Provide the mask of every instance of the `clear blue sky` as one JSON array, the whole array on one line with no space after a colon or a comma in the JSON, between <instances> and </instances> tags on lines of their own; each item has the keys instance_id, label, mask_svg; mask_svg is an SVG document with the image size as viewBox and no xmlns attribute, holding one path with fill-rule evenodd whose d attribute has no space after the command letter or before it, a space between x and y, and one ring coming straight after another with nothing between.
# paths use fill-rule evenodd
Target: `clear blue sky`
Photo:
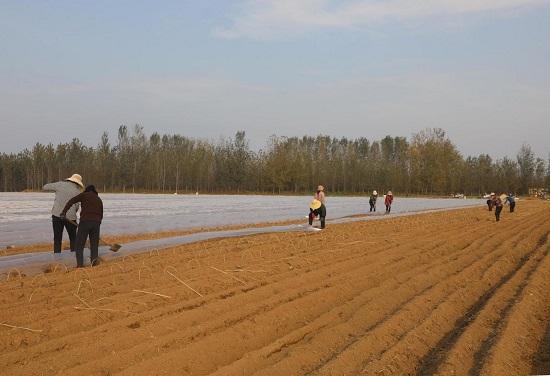
<instances>
[{"instance_id":1,"label":"clear blue sky","mask_svg":"<svg viewBox=\"0 0 550 376\"><path fill-rule=\"evenodd\" d=\"M537 154L546 159L550 149L550 0L368 0L162 1L0 1L0 152L16 152L37 142L56 143L78 137L88 145L96 145L103 130L107 130L114 141L119 124L142 124L147 132L176 133L215 140L244 129L255 147L261 147L270 135L328 134L336 136L380 138L386 135L407 136L425 127L443 127L465 155L488 153L496 157L514 156L523 142L529 143Z\"/></svg>"}]
</instances>

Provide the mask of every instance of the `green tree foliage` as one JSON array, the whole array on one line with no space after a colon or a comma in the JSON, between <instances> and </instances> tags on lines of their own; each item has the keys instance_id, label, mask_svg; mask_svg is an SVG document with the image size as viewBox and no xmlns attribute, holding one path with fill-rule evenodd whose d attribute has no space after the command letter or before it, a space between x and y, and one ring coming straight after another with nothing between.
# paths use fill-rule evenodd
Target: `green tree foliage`
<instances>
[{"instance_id":1,"label":"green tree foliage","mask_svg":"<svg viewBox=\"0 0 550 376\"><path fill-rule=\"evenodd\" d=\"M543 187L545 184L546 172L546 168L544 160L541 158L537 158L535 162L534 177L534 182L533 184L537 187Z\"/></svg>"},{"instance_id":2,"label":"green tree foliage","mask_svg":"<svg viewBox=\"0 0 550 376\"><path fill-rule=\"evenodd\" d=\"M420 188L422 193L429 194L448 192L464 191L464 187L460 185L463 159L452 143L446 136L445 131L439 128L422 130L413 136L410 149L411 177L414 186Z\"/></svg>"},{"instance_id":3,"label":"green tree foliage","mask_svg":"<svg viewBox=\"0 0 550 376\"><path fill-rule=\"evenodd\" d=\"M140 124L130 128L121 124L113 142L105 131L96 147L88 147L76 138L67 143L43 145L39 143L18 153L0 154L0 189L4 191L40 190L43 184L65 178L74 173L80 173L86 183L92 183L104 191L125 192L236 192L297 193L308 192L323 183L330 193L365 193L375 189L382 192L390 189L399 194L445 195L458 192L470 195L477 195L493 191L507 191L526 193L531 184L542 185L550 183L550 163L535 157L529 145L523 145L515 159L506 158L494 160L487 154L463 158L442 129L425 129L413 135L410 141L403 137L387 136L380 140L337 138L322 135L298 137L270 137L264 150L252 151L244 131L239 131L231 138L213 142L174 135L153 133L148 137Z\"/></svg>"},{"instance_id":4,"label":"green tree foliage","mask_svg":"<svg viewBox=\"0 0 550 376\"><path fill-rule=\"evenodd\" d=\"M536 165L535 156L530 146L524 143L517 154L517 160L519 171L520 187L522 192L526 192L533 183L535 172Z\"/></svg>"}]
</instances>

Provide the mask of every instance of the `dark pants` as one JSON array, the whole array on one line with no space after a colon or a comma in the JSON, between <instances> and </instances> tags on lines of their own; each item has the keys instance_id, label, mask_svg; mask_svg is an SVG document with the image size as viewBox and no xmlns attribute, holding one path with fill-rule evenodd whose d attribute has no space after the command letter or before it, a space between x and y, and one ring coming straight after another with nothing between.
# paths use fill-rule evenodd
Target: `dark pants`
<instances>
[{"instance_id":1,"label":"dark pants","mask_svg":"<svg viewBox=\"0 0 550 376\"><path fill-rule=\"evenodd\" d=\"M90 242L91 262L92 266L99 264L98 253L98 249L100 234L100 223L92 221L82 221L79 223L78 230L76 240L76 251L77 267L82 267L84 263L83 262L83 252L86 241L89 236Z\"/></svg>"},{"instance_id":2,"label":"dark pants","mask_svg":"<svg viewBox=\"0 0 550 376\"><path fill-rule=\"evenodd\" d=\"M58 217L52 215L52 222L54 237L54 253L61 253L63 230L65 228L69 236L70 242L70 248L73 253L75 250L75 244L77 227L73 224L67 221L62 220Z\"/></svg>"},{"instance_id":3,"label":"dark pants","mask_svg":"<svg viewBox=\"0 0 550 376\"><path fill-rule=\"evenodd\" d=\"M370 212L374 212L372 211L376 212L376 206L375 202L374 202L371 200L369 200L370 208Z\"/></svg>"},{"instance_id":4,"label":"dark pants","mask_svg":"<svg viewBox=\"0 0 550 376\"><path fill-rule=\"evenodd\" d=\"M391 204L386 204L386 213L390 213L391 209Z\"/></svg>"},{"instance_id":5,"label":"dark pants","mask_svg":"<svg viewBox=\"0 0 550 376\"><path fill-rule=\"evenodd\" d=\"M499 221L500 219L500 214L502 210L503 207L501 206L496 206L495 209L495 213L496 221Z\"/></svg>"},{"instance_id":6,"label":"dark pants","mask_svg":"<svg viewBox=\"0 0 550 376\"><path fill-rule=\"evenodd\" d=\"M488 201L487 199L487 204L489 212L490 211L492 211L493 205L493 201L489 199Z\"/></svg>"},{"instance_id":7,"label":"dark pants","mask_svg":"<svg viewBox=\"0 0 550 376\"><path fill-rule=\"evenodd\" d=\"M315 210L311 209L310 208L309 219L309 225L313 225L313 220L318 214L320 218L321 228L324 229L325 227L326 208L324 204L322 204L320 208Z\"/></svg>"},{"instance_id":8,"label":"dark pants","mask_svg":"<svg viewBox=\"0 0 550 376\"><path fill-rule=\"evenodd\" d=\"M514 212L515 207L516 203L515 202L511 202L510 205L510 213Z\"/></svg>"}]
</instances>

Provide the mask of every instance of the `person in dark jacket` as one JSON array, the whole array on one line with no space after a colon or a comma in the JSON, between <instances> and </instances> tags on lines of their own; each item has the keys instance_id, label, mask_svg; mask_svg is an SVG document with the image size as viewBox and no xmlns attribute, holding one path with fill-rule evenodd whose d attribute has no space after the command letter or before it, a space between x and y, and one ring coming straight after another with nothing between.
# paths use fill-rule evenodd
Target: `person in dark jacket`
<instances>
[{"instance_id":1,"label":"person in dark jacket","mask_svg":"<svg viewBox=\"0 0 550 376\"><path fill-rule=\"evenodd\" d=\"M90 240L91 262L92 266L99 265L98 253L98 249L100 234L100 227L103 216L103 204L94 186L90 185L86 187L85 191L68 201L61 214L63 218L71 206L78 202L81 203L80 224L79 222L76 240L76 251L77 267L84 267L83 256L83 250L88 236Z\"/></svg>"},{"instance_id":2,"label":"person in dark jacket","mask_svg":"<svg viewBox=\"0 0 550 376\"><path fill-rule=\"evenodd\" d=\"M489 198L486 203L487 203L488 209L490 211L492 211L494 204L495 194L493 193L491 193Z\"/></svg>"},{"instance_id":3,"label":"person in dark jacket","mask_svg":"<svg viewBox=\"0 0 550 376\"><path fill-rule=\"evenodd\" d=\"M506 202L509 204L510 212L511 213L513 213L515 209L516 202L515 200L515 196L511 193L510 192L506 198Z\"/></svg>"},{"instance_id":4,"label":"person in dark jacket","mask_svg":"<svg viewBox=\"0 0 550 376\"><path fill-rule=\"evenodd\" d=\"M496 221L498 222L500 219L500 214L503 208L503 204L502 200L500 196L496 196L494 200L495 213Z\"/></svg>"},{"instance_id":5,"label":"person in dark jacket","mask_svg":"<svg viewBox=\"0 0 550 376\"><path fill-rule=\"evenodd\" d=\"M374 190L371 195L369 199L370 208L370 212L376 212L376 202L378 195L376 190Z\"/></svg>"}]
</instances>

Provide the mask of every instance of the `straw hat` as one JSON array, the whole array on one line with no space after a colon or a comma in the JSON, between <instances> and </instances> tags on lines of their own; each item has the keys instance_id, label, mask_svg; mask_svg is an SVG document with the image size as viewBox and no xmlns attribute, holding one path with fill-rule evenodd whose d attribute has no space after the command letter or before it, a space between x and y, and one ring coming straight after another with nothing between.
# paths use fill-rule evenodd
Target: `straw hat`
<instances>
[{"instance_id":1,"label":"straw hat","mask_svg":"<svg viewBox=\"0 0 550 376\"><path fill-rule=\"evenodd\" d=\"M69 181L70 181L77 184L82 188L84 188L84 186L82 182L82 177L78 174L73 174L72 176L64 180Z\"/></svg>"},{"instance_id":2,"label":"straw hat","mask_svg":"<svg viewBox=\"0 0 550 376\"><path fill-rule=\"evenodd\" d=\"M374 195L378 195L377 191L375 190L371 193Z\"/></svg>"},{"instance_id":3,"label":"straw hat","mask_svg":"<svg viewBox=\"0 0 550 376\"><path fill-rule=\"evenodd\" d=\"M314 198L310 204L310 208L313 210L319 209L321 206L322 205L320 201Z\"/></svg>"},{"instance_id":4,"label":"straw hat","mask_svg":"<svg viewBox=\"0 0 550 376\"><path fill-rule=\"evenodd\" d=\"M317 190L320 191L324 191L324 186L320 185L318 185Z\"/></svg>"}]
</instances>

